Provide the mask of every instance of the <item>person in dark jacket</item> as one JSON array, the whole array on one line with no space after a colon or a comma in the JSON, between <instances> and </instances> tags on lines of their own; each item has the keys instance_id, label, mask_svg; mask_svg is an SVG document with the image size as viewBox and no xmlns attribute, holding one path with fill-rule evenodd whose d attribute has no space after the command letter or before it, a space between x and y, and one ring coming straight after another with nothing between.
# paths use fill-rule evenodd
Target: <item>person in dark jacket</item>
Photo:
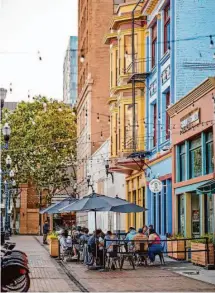
<instances>
[{"instance_id":1,"label":"person in dark jacket","mask_svg":"<svg viewBox=\"0 0 215 293\"><path fill-rule=\"evenodd\" d=\"M47 220L46 220L43 226L43 244L47 244L47 237L49 230L49 224Z\"/></svg>"}]
</instances>

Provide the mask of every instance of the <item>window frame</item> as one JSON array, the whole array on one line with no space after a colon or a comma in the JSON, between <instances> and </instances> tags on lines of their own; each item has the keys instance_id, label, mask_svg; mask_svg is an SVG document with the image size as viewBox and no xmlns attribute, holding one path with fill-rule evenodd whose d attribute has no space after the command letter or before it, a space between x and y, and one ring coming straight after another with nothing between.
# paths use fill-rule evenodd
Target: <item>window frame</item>
<instances>
[{"instance_id":1,"label":"window frame","mask_svg":"<svg viewBox=\"0 0 215 293\"><path fill-rule=\"evenodd\" d=\"M166 107L166 132L165 130L166 134L166 140L170 139L170 130L169 132L170 126L170 116L168 114L167 110L170 104L170 89L167 93L166 91L165 97Z\"/></svg>"},{"instance_id":2,"label":"window frame","mask_svg":"<svg viewBox=\"0 0 215 293\"><path fill-rule=\"evenodd\" d=\"M185 143L181 144L179 146L179 171L180 169L179 173L180 171L179 176L179 181L181 182L186 180L186 174L185 176L186 166L186 150ZM182 157L184 158L185 162L185 170L182 170ZM184 174L184 178L182 178L182 174ZM183 151L182 148L182 147L184 147Z\"/></svg>"},{"instance_id":3,"label":"window frame","mask_svg":"<svg viewBox=\"0 0 215 293\"><path fill-rule=\"evenodd\" d=\"M157 47L156 49L157 45L157 22L152 26L151 30L152 28L152 35L151 50L151 62L152 68L156 65L156 61Z\"/></svg>"},{"instance_id":4,"label":"window frame","mask_svg":"<svg viewBox=\"0 0 215 293\"><path fill-rule=\"evenodd\" d=\"M211 130L205 133L206 138L205 142L206 158L206 174L214 173L213 172L214 168L213 159L214 155L213 142L213 131ZM209 150L208 148L209 146L212 147L212 156L210 159L209 154ZM211 137L208 138L208 137L211 133Z\"/></svg>"},{"instance_id":5,"label":"window frame","mask_svg":"<svg viewBox=\"0 0 215 293\"><path fill-rule=\"evenodd\" d=\"M202 172L203 168L202 163L202 146L201 135L189 141L189 158L190 172L189 177L190 179L200 177L198 176L202 176ZM201 149L201 173L199 175L195 176L194 165L194 161L192 164L192 155L194 151L199 150L197 149ZM199 145L201 146L197 146L193 147L191 145L193 141L200 139L201 144Z\"/></svg>"},{"instance_id":6,"label":"window frame","mask_svg":"<svg viewBox=\"0 0 215 293\"><path fill-rule=\"evenodd\" d=\"M153 147L156 147L157 141L157 104L155 104L157 103L153 104Z\"/></svg>"},{"instance_id":7,"label":"window frame","mask_svg":"<svg viewBox=\"0 0 215 293\"><path fill-rule=\"evenodd\" d=\"M170 39L169 41L167 40L168 32L168 27L170 24L170 17L169 13L170 9L170 3L168 3L164 9L164 55L168 50L170 42Z\"/></svg>"}]
</instances>

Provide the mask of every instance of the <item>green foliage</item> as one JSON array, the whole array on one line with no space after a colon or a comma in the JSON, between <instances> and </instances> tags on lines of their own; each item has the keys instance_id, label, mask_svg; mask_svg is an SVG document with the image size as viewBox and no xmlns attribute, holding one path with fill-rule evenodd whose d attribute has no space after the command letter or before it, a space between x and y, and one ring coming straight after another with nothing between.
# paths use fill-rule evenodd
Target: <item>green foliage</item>
<instances>
[{"instance_id":1,"label":"green foliage","mask_svg":"<svg viewBox=\"0 0 215 293\"><path fill-rule=\"evenodd\" d=\"M55 232L51 232L50 234L49 232L48 239L58 239L58 234Z\"/></svg>"},{"instance_id":2,"label":"green foliage","mask_svg":"<svg viewBox=\"0 0 215 293\"><path fill-rule=\"evenodd\" d=\"M9 154L12 160L12 167L15 172L15 179L18 184L31 182L36 187L39 192L47 189L47 198L50 200L57 190L62 189L70 185L72 181L76 179L76 170L75 166L76 156L76 113L67 105L61 102L53 100L48 100L47 98L39 96L34 98L34 102L23 102L19 103L15 111L11 113L6 109L4 109L3 116L3 123L8 122L11 128L11 137L9 143L9 150L2 151L2 162L4 165L6 156Z\"/></svg>"},{"instance_id":3,"label":"green foliage","mask_svg":"<svg viewBox=\"0 0 215 293\"><path fill-rule=\"evenodd\" d=\"M170 239L184 239L185 237L181 234L175 234L171 235Z\"/></svg>"},{"instance_id":4,"label":"green foliage","mask_svg":"<svg viewBox=\"0 0 215 293\"><path fill-rule=\"evenodd\" d=\"M208 239L208 243L212 243L215 244L214 241L214 239L213 234L206 234L201 237L205 237L202 239L195 239L190 242L199 243L207 244L206 243L206 239L203 239L207 237Z\"/></svg>"}]
</instances>

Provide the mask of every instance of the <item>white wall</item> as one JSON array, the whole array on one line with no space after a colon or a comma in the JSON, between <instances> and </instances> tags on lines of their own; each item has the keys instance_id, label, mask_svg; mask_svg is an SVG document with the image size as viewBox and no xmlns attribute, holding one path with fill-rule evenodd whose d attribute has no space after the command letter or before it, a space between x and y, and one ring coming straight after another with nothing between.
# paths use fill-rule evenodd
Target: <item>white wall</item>
<instances>
[{"instance_id":1,"label":"white wall","mask_svg":"<svg viewBox=\"0 0 215 293\"><path fill-rule=\"evenodd\" d=\"M105 161L109 158L110 140L106 140L102 145L91 157L88 162L88 171L91 176L91 181L93 184L95 192L102 193L107 196L114 197L117 195L121 198L125 199L126 190L125 189L125 175L118 173L114 173L114 183L112 183L112 178L110 174L106 177ZM115 231L116 230L125 230L125 215L123 214L120 215L115 213L109 212L97 212L97 228L101 228L105 232L109 230ZM92 213L88 213L88 227L91 233L95 230L95 218L94 213L90 212Z\"/></svg>"}]
</instances>

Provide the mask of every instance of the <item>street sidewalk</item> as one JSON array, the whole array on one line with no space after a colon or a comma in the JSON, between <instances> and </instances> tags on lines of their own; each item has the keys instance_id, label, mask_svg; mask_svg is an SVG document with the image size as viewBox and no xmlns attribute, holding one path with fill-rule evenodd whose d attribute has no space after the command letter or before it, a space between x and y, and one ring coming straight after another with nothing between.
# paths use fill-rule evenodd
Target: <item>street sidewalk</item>
<instances>
[{"instance_id":1,"label":"street sidewalk","mask_svg":"<svg viewBox=\"0 0 215 293\"><path fill-rule=\"evenodd\" d=\"M27 254L29 262L30 272L30 277L31 281L30 292L76 292L81 290L73 283L56 261L50 257L48 253L33 236L14 236L9 240L16 243L16 249L23 251Z\"/></svg>"},{"instance_id":2,"label":"street sidewalk","mask_svg":"<svg viewBox=\"0 0 215 293\"><path fill-rule=\"evenodd\" d=\"M176 292L174 291L183 292L193 291L196 292L215 292L215 283L214 285L207 283L207 279L210 279L207 273L211 273L213 271L205 271L206 276L201 272L196 279L186 276L181 272L196 271L191 264L183 264L170 259L166 259L166 265L162 266L158 265L145 267L139 267L135 270L125 270L119 271L119 270L107 272L102 272L89 270L82 264L71 262L65 262L64 265L69 271L88 291L95 292L124 292L128 291L143 292L143 291L148 292L160 291L165 292ZM37 237L42 242L42 237ZM211 276L212 281L213 276Z\"/></svg>"}]
</instances>

